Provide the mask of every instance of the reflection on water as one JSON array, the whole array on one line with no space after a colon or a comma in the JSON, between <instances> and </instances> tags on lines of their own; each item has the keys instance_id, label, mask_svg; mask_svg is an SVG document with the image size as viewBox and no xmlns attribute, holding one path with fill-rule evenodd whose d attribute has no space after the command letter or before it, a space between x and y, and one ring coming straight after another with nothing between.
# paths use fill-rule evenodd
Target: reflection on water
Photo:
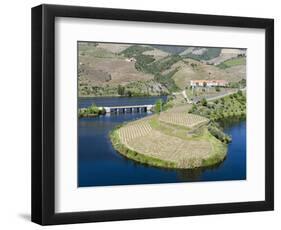
<instances>
[{"instance_id":1,"label":"reflection on water","mask_svg":"<svg viewBox=\"0 0 281 230\"><path fill-rule=\"evenodd\" d=\"M191 181L195 182L196 181L200 181L200 178L202 174L206 171L208 171L217 170L223 163L224 162L220 162L220 163L210 166L202 168L191 169L187 169L177 170L178 176L184 181ZM226 160L227 156L226 158L223 160Z\"/></svg>"},{"instance_id":2,"label":"reflection on water","mask_svg":"<svg viewBox=\"0 0 281 230\"><path fill-rule=\"evenodd\" d=\"M211 167L189 170L181 170L158 168L138 163L124 157L115 151L111 144L108 134L115 126L124 122L141 118L149 115L149 113L126 113L124 114L103 116L92 118L83 118L78 121L79 138L78 151L78 186L95 186L118 185L144 184L161 183L187 182L204 181L237 180L242 180L246 179L246 121L241 122L233 121L224 124L224 128L225 132L232 136L232 142L228 146L228 151L226 159L221 163ZM150 97L149 102L144 98L140 98L138 103L149 104L154 104ZM131 103L129 98L122 98L122 103ZM107 98L108 103L112 105L117 102ZM88 99L92 101L83 101L83 103L93 103L93 99ZM155 101L159 98L154 98L154 103Z\"/></svg>"}]
</instances>

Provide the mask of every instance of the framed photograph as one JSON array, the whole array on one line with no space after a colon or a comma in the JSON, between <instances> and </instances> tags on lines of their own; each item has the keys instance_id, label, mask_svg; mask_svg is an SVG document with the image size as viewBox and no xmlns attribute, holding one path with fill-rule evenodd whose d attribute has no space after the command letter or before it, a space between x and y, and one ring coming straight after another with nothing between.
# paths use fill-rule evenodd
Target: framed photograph
<instances>
[{"instance_id":1,"label":"framed photograph","mask_svg":"<svg viewBox=\"0 0 281 230\"><path fill-rule=\"evenodd\" d=\"M53 5L40 5L32 9L32 221L43 225L169 217L273 210L274 204L274 20L270 19L163 12Z\"/></svg>"}]
</instances>

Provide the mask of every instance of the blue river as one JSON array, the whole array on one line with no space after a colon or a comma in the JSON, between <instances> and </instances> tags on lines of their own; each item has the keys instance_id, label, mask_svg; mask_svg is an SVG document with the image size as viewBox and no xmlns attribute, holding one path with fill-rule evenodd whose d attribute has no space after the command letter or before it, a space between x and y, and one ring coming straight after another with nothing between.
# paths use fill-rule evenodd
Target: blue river
<instances>
[{"instance_id":1,"label":"blue river","mask_svg":"<svg viewBox=\"0 0 281 230\"><path fill-rule=\"evenodd\" d=\"M138 119L150 115L150 113L143 112L141 113L127 113L115 115L108 115L91 118L83 118L78 120L78 187L97 186L124 185L166 183L206 181L239 180L246 180L246 121L231 121L223 124L224 132L232 136L232 141L228 146L228 151L226 159L220 164L207 168L188 170L181 170L158 168L138 163L121 156L112 146L108 134L115 126L124 122ZM147 97L131 98L122 97L118 98L97 98L79 99L79 108L86 107L94 103L98 106L131 105L154 104L159 97ZM162 97L163 101L167 98Z\"/></svg>"}]
</instances>

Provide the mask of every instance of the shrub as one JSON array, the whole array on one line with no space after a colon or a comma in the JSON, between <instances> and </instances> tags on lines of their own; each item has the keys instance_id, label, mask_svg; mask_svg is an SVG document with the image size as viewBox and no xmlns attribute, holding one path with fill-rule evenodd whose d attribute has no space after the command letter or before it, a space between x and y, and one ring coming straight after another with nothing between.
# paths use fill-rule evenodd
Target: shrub
<instances>
[{"instance_id":1,"label":"shrub","mask_svg":"<svg viewBox=\"0 0 281 230\"><path fill-rule=\"evenodd\" d=\"M231 142L231 137L226 134L215 125L213 123L209 125L208 128L209 132L214 136L221 141L225 143L227 143Z\"/></svg>"},{"instance_id":2,"label":"shrub","mask_svg":"<svg viewBox=\"0 0 281 230\"><path fill-rule=\"evenodd\" d=\"M120 85L118 85L117 91L120 96L123 96L125 93L125 87Z\"/></svg>"},{"instance_id":3,"label":"shrub","mask_svg":"<svg viewBox=\"0 0 281 230\"><path fill-rule=\"evenodd\" d=\"M193 103L191 110L190 108L189 113L192 113L196 111L197 110L197 106L194 104Z\"/></svg>"},{"instance_id":4,"label":"shrub","mask_svg":"<svg viewBox=\"0 0 281 230\"><path fill-rule=\"evenodd\" d=\"M103 107L99 112L100 115L105 115L106 113L106 111Z\"/></svg>"},{"instance_id":5,"label":"shrub","mask_svg":"<svg viewBox=\"0 0 281 230\"><path fill-rule=\"evenodd\" d=\"M201 105L203 106L207 106L208 103L207 102L206 98L203 98L201 101Z\"/></svg>"},{"instance_id":6,"label":"shrub","mask_svg":"<svg viewBox=\"0 0 281 230\"><path fill-rule=\"evenodd\" d=\"M126 92L126 96L131 97L132 96L132 92L130 90Z\"/></svg>"},{"instance_id":7,"label":"shrub","mask_svg":"<svg viewBox=\"0 0 281 230\"><path fill-rule=\"evenodd\" d=\"M155 106L155 111L156 113L160 113L162 111L163 107L163 101L164 100L160 99L156 101Z\"/></svg>"},{"instance_id":8,"label":"shrub","mask_svg":"<svg viewBox=\"0 0 281 230\"><path fill-rule=\"evenodd\" d=\"M94 104L93 104L87 108L83 109L79 109L79 116L82 117L95 116L102 115L106 114L106 112L104 108L101 109Z\"/></svg>"},{"instance_id":9,"label":"shrub","mask_svg":"<svg viewBox=\"0 0 281 230\"><path fill-rule=\"evenodd\" d=\"M87 108L87 112L90 114L99 114L99 108L94 104L91 105L91 106Z\"/></svg>"},{"instance_id":10,"label":"shrub","mask_svg":"<svg viewBox=\"0 0 281 230\"><path fill-rule=\"evenodd\" d=\"M216 86L215 88L216 92L220 92L221 91L220 87Z\"/></svg>"}]
</instances>

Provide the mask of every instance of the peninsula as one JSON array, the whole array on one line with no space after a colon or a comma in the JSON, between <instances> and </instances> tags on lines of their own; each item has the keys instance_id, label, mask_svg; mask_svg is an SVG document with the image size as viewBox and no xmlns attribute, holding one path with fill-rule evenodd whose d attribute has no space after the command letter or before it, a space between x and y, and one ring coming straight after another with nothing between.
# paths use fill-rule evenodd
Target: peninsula
<instances>
[{"instance_id":1,"label":"peninsula","mask_svg":"<svg viewBox=\"0 0 281 230\"><path fill-rule=\"evenodd\" d=\"M216 122L218 120L230 118L244 118L246 113L245 107L246 97L240 90L239 92L209 102L203 101L197 105L193 104L172 105L172 107L166 110L138 120L124 124L114 129L110 134L111 141L114 147L119 153L128 158L138 162L158 167L171 168L188 169L211 166L220 163L225 159L227 152L227 144L231 141L231 137L227 136ZM167 103L174 104L174 100ZM223 110L219 109L223 106Z\"/></svg>"}]
</instances>

